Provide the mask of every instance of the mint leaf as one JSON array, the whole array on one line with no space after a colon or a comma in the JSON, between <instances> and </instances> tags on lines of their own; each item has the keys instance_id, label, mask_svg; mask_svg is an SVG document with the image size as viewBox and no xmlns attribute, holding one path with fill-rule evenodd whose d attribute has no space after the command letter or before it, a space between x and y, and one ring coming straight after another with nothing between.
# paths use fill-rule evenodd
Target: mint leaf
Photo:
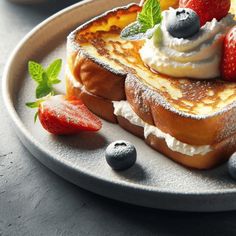
<instances>
[{"instance_id":1,"label":"mint leaf","mask_svg":"<svg viewBox=\"0 0 236 236\"><path fill-rule=\"evenodd\" d=\"M39 100L35 101L37 102L30 102L25 104L27 107L32 108L39 108L40 104L40 103L44 101L43 99ZM35 114L34 119L34 123L36 123L38 115L38 110Z\"/></svg>"},{"instance_id":2,"label":"mint leaf","mask_svg":"<svg viewBox=\"0 0 236 236\"><path fill-rule=\"evenodd\" d=\"M51 63L47 68L48 69L44 69L43 66L38 63L33 61L29 61L28 64L28 69L30 76L31 74L32 79L36 81L38 85L37 84L36 93L36 98L39 99L35 102L29 102L25 104L27 107L32 108L39 108L41 102L42 102L48 98L45 96L53 96L54 94L53 88L52 86L61 82L58 78L62 65L62 61L61 59L57 59ZM37 111L34 117L34 122L36 122L38 116L38 112Z\"/></svg>"},{"instance_id":3,"label":"mint leaf","mask_svg":"<svg viewBox=\"0 0 236 236\"><path fill-rule=\"evenodd\" d=\"M52 87L48 82L48 77L46 73L44 72L42 75L42 80L39 84L36 89L36 97L37 99L47 96L48 94L53 92L53 88Z\"/></svg>"},{"instance_id":4,"label":"mint leaf","mask_svg":"<svg viewBox=\"0 0 236 236\"><path fill-rule=\"evenodd\" d=\"M123 29L121 33L121 38L127 40L138 40L147 38L151 38L156 30L157 24L160 24L162 20L161 9L160 3L159 0L147 0L144 4L142 10L138 15L137 20L136 22L132 23Z\"/></svg>"},{"instance_id":5,"label":"mint leaf","mask_svg":"<svg viewBox=\"0 0 236 236\"><path fill-rule=\"evenodd\" d=\"M33 61L29 61L28 64L28 70L30 75L32 79L39 83L42 79L42 75L44 71L43 67L38 63Z\"/></svg>"},{"instance_id":6,"label":"mint leaf","mask_svg":"<svg viewBox=\"0 0 236 236\"><path fill-rule=\"evenodd\" d=\"M40 106L40 102L41 104L44 100L45 99L40 99L34 102L29 102L25 104L27 107L32 108L38 108Z\"/></svg>"},{"instance_id":7,"label":"mint leaf","mask_svg":"<svg viewBox=\"0 0 236 236\"><path fill-rule=\"evenodd\" d=\"M155 30L153 36L154 44L157 46L161 43L162 39L162 33L160 25L159 25L155 27Z\"/></svg>"},{"instance_id":8,"label":"mint leaf","mask_svg":"<svg viewBox=\"0 0 236 236\"><path fill-rule=\"evenodd\" d=\"M38 116L38 112L36 112L34 118L34 123L36 123Z\"/></svg>"},{"instance_id":9,"label":"mint leaf","mask_svg":"<svg viewBox=\"0 0 236 236\"><path fill-rule=\"evenodd\" d=\"M53 62L52 62L46 70L46 73L49 79L50 80L58 77L59 74L61 70L62 65L62 61L61 59L57 59Z\"/></svg>"},{"instance_id":10,"label":"mint leaf","mask_svg":"<svg viewBox=\"0 0 236 236\"><path fill-rule=\"evenodd\" d=\"M30 108L38 108L39 107L40 101L35 101L37 102L29 102L24 105L28 106Z\"/></svg>"},{"instance_id":11,"label":"mint leaf","mask_svg":"<svg viewBox=\"0 0 236 236\"><path fill-rule=\"evenodd\" d=\"M37 99L40 98L47 96L48 94L52 92L52 88L46 85L42 84L41 84L37 86L36 91L36 97Z\"/></svg>"},{"instance_id":12,"label":"mint leaf","mask_svg":"<svg viewBox=\"0 0 236 236\"><path fill-rule=\"evenodd\" d=\"M147 30L154 27L156 24L160 23L162 19L160 2L157 0L148 0L144 3L142 11L138 14L138 20L143 26L146 30Z\"/></svg>"},{"instance_id":13,"label":"mint leaf","mask_svg":"<svg viewBox=\"0 0 236 236\"><path fill-rule=\"evenodd\" d=\"M49 82L51 83L49 84L58 84L62 81L57 78L51 78Z\"/></svg>"},{"instance_id":14,"label":"mint leaf","mask_svg":"<svg viewBox=\"0 0 236 236\"><path fill-rule=\"evenodd\" d=\"M124 28L121 33L121 38L131 40L137 40L144 37L144 34L146 31L138 21L135 22L131 24L127 27Z\"/></svg>"}]
</instances>

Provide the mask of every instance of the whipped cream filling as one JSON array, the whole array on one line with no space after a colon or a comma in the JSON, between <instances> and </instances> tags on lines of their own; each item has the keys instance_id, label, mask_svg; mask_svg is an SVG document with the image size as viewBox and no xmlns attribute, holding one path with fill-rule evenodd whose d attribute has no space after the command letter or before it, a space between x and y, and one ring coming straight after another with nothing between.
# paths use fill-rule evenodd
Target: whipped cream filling
<instances>
[{"instance_id":1,"label":"whipped cream filling","mask_svg":"<svg viewBox=\"0 0 236 236\"><path fill-rule=\"evenodd\" d=\"M133 124L144 128L144 134L145 138L152 134L158 138L165 139L165 141L168 147L173 151L175 151L189 156L200 155L204 155L213 150L210 145L208 145L196 146L187 144L180 141L168 134L161 131L161 130L154 126L150 125L146 123L133 111L131 107L127 101L113 101L114 113L116 116L120 116L126 119L131 123Z\"/></svg>"},{"instance_id":2,"label":"whipped cream filling","mask_svg":"<svg viewBox=\"0 0 236 236\"><path fill-rule=\"evenodd\" d=\"M140 49L140 55L144 63L154 70L167 75L175 77L186 77L200 79L208 79L215 78L220 76L220 65L223 37L233 25L236 25L236 22L233 15L229 13L228 15L219 21L215 19L205 24L196 35L188 39L178 38L171 36L167 30L166 25L170 12L175 9L170 9L163 12L163 19L160 28L162 37L160 41L156 42L155 35L150 39L147 39L144 46Z\"/></svg>"}]
</instances>

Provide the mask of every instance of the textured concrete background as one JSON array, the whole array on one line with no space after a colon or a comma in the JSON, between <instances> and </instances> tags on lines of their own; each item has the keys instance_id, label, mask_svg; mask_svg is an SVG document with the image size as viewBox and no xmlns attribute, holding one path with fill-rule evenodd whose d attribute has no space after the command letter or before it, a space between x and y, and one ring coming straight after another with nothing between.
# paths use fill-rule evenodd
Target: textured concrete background
<instances>
[{"instance_id":1,"label":"textured concrete background","mask_svg":"<svg viewBox=\"0 0 236 236\"><path fill-rule=\"evenodd\" d=\"M40 164L22 145L16 136L7 117L3 107L2 98L0 98L0 218L0 235L87 235L191 235L236 235L236 212L203 214L170 212L148 209L132 206L106 199L83 190L65 181ZM51 4L48 6L33 7L25 6L15 5L4 0L0 0L0 78L2 75L5 63L10 53L14 47L24 35L36 25L52 14L76 1L71 1L57 0L57 5Z\"/></svg>"}]
</instances>

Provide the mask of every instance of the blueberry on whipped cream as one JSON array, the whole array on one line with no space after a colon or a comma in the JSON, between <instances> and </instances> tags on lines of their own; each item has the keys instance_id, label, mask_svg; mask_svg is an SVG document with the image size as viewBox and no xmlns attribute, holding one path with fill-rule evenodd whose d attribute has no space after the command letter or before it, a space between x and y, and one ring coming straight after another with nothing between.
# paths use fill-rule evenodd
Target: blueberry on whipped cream
<instances>
[{"instance_id":1,"label":"blueberry on whipped cream","mask_svg":"<svg viewBox=\"0 0 236 236\"><path fill-rule=\"evenodd\" d=\"M232 26L236 25L233 15L229 13L219 21L214 18L213 20L208 22L198 30L197 29L198 22L193 23L193 19L196 16L186 16L185 12L189 12L189 9L179 9L176 10L171 8L170 9L162 12L162 20L158 29L158 40L155 39L155 35L150 39L145 39L146 42L140 51L140 55L144 63L152 69L160 73L174 77L185 77L197 79L210 79L220 77L220 64L222 51L223 39L226 34ZM179 19L187 19L183 21L181 27L178 19L174 23L174 15L177 19L177 12L184 16ZM192 27L184 29L186 23L193 26Z\"/></svg>"},{"instance_id":2,"label":"blueberry on whipped cream","mask_svg":"<svg viewBox=\"0 0 236 236\"><path fill-rule=\"evenodd\" d=\"M166 22L166 26L168 31L171 36L178 38L188 38L197 34L200 29L200 21L199 17L196 13L196 12L190 9L189 9L180 8L175 10L171 11L168 17L168 21Z\"/></svg>"}]
</instances>

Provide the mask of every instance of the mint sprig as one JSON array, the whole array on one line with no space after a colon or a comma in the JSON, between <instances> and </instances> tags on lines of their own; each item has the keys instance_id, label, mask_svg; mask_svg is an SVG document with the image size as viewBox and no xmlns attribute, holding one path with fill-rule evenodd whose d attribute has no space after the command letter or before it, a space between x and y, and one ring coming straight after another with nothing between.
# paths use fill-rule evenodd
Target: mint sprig
<instances>
[{"instance_id":1,"label":"mint sprig","mask_svg":"<svg viewBox=\"0 0 236 236\"><path fill-rule=\"evenodd\" d=\"M50 79L52 81L59 78L58 77L58 76L61 70L62 64L62 60L60 59L56 59L56 60L52 62L46 70L46 73L47 75ZM59 80L58 80L59 82L61 81Z\"/></svg>"},{"instance_id":2,"label":"mint sprig","mask_svg":"<svg viewBox=\"0 0 236 236\"><path fill-rule=\"evenodd\" d=\"M29 61L28 66L28 70L30 75L32 79L39 83L40 83L41 79L42 79L42 75L44 72L44 68L38 63L33 61Z\"/></svg>"},{"instance_id":3,"label":"mint sprig","mask_svg":"<svg viewBox=\"0 0 236 236\"><path fill-rule=\"evenodd\" d=\"M39 100L38 100L34 102L30 102L26 103L26 106L30 108L38 108L41 102L45 100L41 99Z\"/></svg>"},{"instance_id":4,"label":"mint sprig","mask_svg":"<svg viewBox=\"0 0 236 236\"><path fill-rule=\"evenodd\" d=\"M46 96L50 93L54 93L52 84L50 80L50 76L49 78L48 76L45 72L42 74L42 78L36 89L36 98L38 99Z\"/></svg>"},{"instance_id":5,"label":"mint sprig","mask_svg":"<svg viewBox=\"0 0 236 236\"><path fill-rule=\"evenodd\" d=\"M31 77L36 83L37 85L35 95L37 99L35 102L32 102L26 103L26 106L30 108L37 108L41 105L39 104L44 101L46 96L53 96L55 93L53 87L53 85L57 84L61 82L58 77L61 70L62 65L62 61L61 59L57 59L51 63L47 68L42 68L44 67L40 64L34 61L29 61L28 64L28 70ZM36 121L38 114L39 113L35 113L34 121Z\"/></svg>"},{"instance_id":6,"label":"mint sprig","mask_svg":"<svg viewBox=\"0 0 236 236\"><path fill-rule=\"evenodd\" d=\"M160 24L162 20L161 9L161 8L159 0L147 0L144 4L142 10L138 15L137 20L126 27L122 30L121 34L121 38L127 40L137 40L147 38L151 38L153 35L158 24Z\"/></svg>"},{"instance_id":7,"label":"mint sprig","mask_svg":"<svg viewBox=\"0 0 236 236\"><path fill-rule=\"evenodd\" d=\"M138 14L138 20L146 30L153 28L156 24L160 23L162 19L161 13L161 9L160 2L157 0L148 0L144 3L142 11Z\"/></svg>"},{"instance_id":8,"label":"mint sprig","mask_svg":"<svg viewBox=\"0 0 236 236\"><path fill-rule=\"evenodd\" d=\"M43 97L49 94L50 93L54 93L53 89L53 85L61 82L58 78L59 72L60 74L62 64L62 60L61 59L57 59L51 63L46 69L41 65L38 63L33 61L29 61L28 66L28 70L31 77L37 84L36 93L36 98L38 99Z\"/></svg>"},{"instance_id":9,"label":"mint sprig","mask_svg":"<svg viewBox=\"0 0 236 236\"><path fill-rule=\"evenodd\" d=\"M140 23L141 22L136 21L132 23L128 26L123 29L121 33L121 37L122 39L135 40L139 40L139 39L144 37L146 32L146 31Z\"/></svg>"},{"instance_id":10,"label":"mint sprig","mask_svg":"<svg viewBox=\"0 0 236 236\"><path fill-rule=\"evenodd\" d=\"M29 102L25 104L27 107L32 108L39 108L40 104L40 103L44 101L44 99L39 99L41 100L38 100L34 102ZM37 121L38 113L39 112L36 112L34 118L34 122L36 122Z\"/></svg>"}]
</instances>

